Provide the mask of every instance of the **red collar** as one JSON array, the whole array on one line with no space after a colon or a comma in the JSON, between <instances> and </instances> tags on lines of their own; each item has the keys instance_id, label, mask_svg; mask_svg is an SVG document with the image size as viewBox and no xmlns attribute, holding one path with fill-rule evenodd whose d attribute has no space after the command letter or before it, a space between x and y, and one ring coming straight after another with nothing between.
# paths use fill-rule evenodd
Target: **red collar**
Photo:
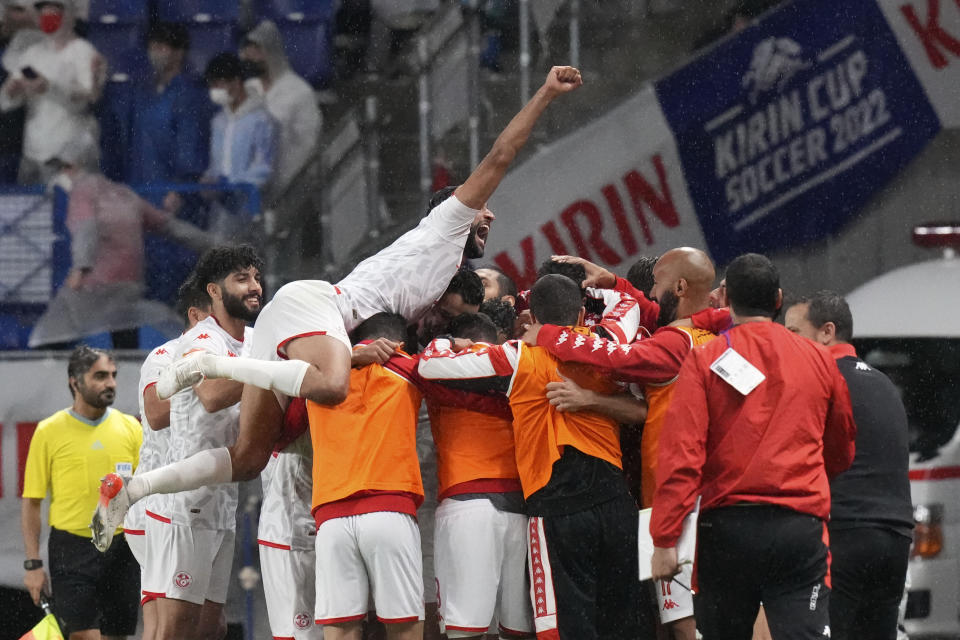
<instances>
[{"instance_id":1,"label":"red collar","mask_svg":"<svg viewBox=\"0 0 960 640\"><path fill-rule=\"evenodd\" d=\"M845 357L852 357L856 358L857 354L854 346L848 343L839 343L827 347L835 359L839 359Z\"/></svg>"}]
</instances>

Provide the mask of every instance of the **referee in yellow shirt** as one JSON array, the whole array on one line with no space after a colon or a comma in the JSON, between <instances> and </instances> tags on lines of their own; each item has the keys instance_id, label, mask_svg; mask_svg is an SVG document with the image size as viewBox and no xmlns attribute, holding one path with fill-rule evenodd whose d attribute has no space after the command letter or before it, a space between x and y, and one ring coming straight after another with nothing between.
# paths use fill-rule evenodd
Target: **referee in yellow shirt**
<instances>
[{"instance_id":1,"label":"referee in yellow shirt","mask_svg":"<svg viewBox=\"0 0 960 640\"><path fill-rule=\"evenodd\" d=\"M55 609L70 640L91 640L123 638L136 632L140 590L139 568L122 535L117 535L107 553L102 555L91 543L89 515L96 507L101 477L112 472L130 476L137 465L142 436L140 425L135 418L110 408L115 399L117 367L109 353L81 345L71 355L68 366L68 382L73 398L73 405L40 422L31 441L25 471L21 518L26 560L24 582L35 602L39 602L41 592L49 592L48 579L40 557L41 503L50 494L48 558Z\"/></svg>"}]
</instances>

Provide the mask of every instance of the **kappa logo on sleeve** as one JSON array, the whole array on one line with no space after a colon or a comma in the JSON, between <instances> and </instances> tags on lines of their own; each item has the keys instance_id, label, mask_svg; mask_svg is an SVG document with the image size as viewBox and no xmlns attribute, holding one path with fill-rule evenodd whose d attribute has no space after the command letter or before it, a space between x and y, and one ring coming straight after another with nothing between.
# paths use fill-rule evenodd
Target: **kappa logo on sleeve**
<instances>
[{"instance_id":1,"label":"kappa logo on sleeve","mask_svg":"<svg viewBox=\"0 0 960 640\"><path fill-rule=\"evenodd\" d=\"M167 354L168 352L167 350L161 347L156 350L155 353L156 356Z\"/></svg>"},{"instance_id":2,"label":"kappa logo on sleeve","mask_svg":"<svg viewBox=\"0 0 960 640\"><path fill-rule=\"evenodd\" d=\"M197 336L196 340L210 339L210 335L206 333L202 333Z\"/></svg>"}]
</instances>

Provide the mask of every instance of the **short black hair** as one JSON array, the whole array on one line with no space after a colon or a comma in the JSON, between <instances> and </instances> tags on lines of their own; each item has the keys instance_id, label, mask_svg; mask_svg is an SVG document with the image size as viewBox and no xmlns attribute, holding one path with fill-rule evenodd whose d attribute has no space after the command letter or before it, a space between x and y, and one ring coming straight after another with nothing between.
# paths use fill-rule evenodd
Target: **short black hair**
<instances>
[{"instance_id":1,"label":"short black hair","mask_svg":"<svg viewBox=\"0 0 960 640\"><path fill-rule=\"evenodd\" d=\"M69 383L70 378L80 380L100 358L105 356L111 361L113 361L113 357L110 351L91 347L85 344L80 344L73 350L68 361L68 387L72 396L74 393L74 389Z\"/></svg>"},{"instance_id":2,"label":"short black hair","mask_svg":"<svg viewBox=\"0 0 960 640\"><path fill-rule=\"evenodd\" d=\"M452 196L457 188L457 186L446 186L434 192L429 199L427 213L431 211L440 204Z\"/></svg>"},{"instance_id":3,"label":"short black hair","mask_svg":"<svg viewBox=\"0 0 960 640\"><path fill-rule=\"evenodd\" d=\"M211 248L202 255L197 264L194 271L198 286L204 289L210 283L219 283L232 273L239 270L253 267L262 272L264 268L263 260L252 246L247 244L239 245L222 245Z\"/></svg>"},{"instance_id":4,"label":"short black hair","mask_svg":"<svg viewBox=\"0 0 960 640\"><path fill-rule=\"evenodd\" d=\"M190 46L190 36L188 31L185 26L179 23L171 22L157 22L150 26L147 35L147 42L151 43L155 42L165 44L174 49L186 51Z\"/></svg>"},{"instance_id":5,"label":"short black hair","mask_svg":"<svg viewBox=\"0 0 960 640\"><path fill-rule=\"evenodd\" d=\"M530 292L530 310L537 321L543 324L549 324L567 326L576 324L583 304L583 300L580 287L569 277L559 274L547 274L537 280Z\"/></svg>"},{"instance_id":6,"label":"short black hair","mask_svg":"<svg viewBox=\"0 0 960 640\"><path fill-rule=\"evenodd\" d=\"M538 279L550 274L556 274L565 276L573 281L581 291L581 298L585 293L582 284L586 277L586 271L584 266L576 263L560 262L551 258L543 262L538 269Z\"/></svg>"},{"instance_id":7,"label":"short black hair","mask_svg":"<svg viewBox=\"0 0 960 640\"><path fill-rule=\"evenodd\" d=\"M455 293L459 294L465 304L475 305L479 305L483 302L484 296L484 290L482 281L478 275L473 271L467 268L460 268L450 281L444 295Z\"/></svg>"},{"instance_id":8,"label":"short black hair","mask_svg":"<svg viewBox=\"0 0 960 640\"><path fill-rule=\"evenodd\" d=\"M725 277L727 296L734 313L740 316L761 316L773 318L777 316L780 281L778 270L767 257L753 252L736 257L727 268Z\"/></svg>"},{"instance_id":9,"label":"short black hair","mask_svg":"<svg viewBox=\"0 0 960 640\"><path fill-rule=\"evenodd\" d=\"M204 74L204 78L208 84L216 80L227 80L242 79L243 73L241 63L237 55L231 52L221 52L212 58L207 65Z\"/></svg>"},{"instance_id":10,"label":"short black hair","mask_svg":"<svg viewBox=\"0 0 960 640\"><path fill-rule=\"evenodd\" d=\"M380 338L384 338L398 342L405 342L408 322L404 316L395 313L381 312L370 317L355 328L351 335L351 340L354 345L366 340L374 340Z\"/></svg>"},{"instance_id":11,"label":"short black hair","mask_svg":"<svg viewBox=\"0 0 960 640\"><path fill-rule=\"evenodd\" d=\"M497 327L487 315L482 313L463 313L452 319L448 326L448 331L454 338L465 338L477 342L483 342L491 344L497 344Z\"/></svg>"},{"instance_id":12,"label":"short black hair","mask_svg":"<svg viewBox=\"0 0 960 640\"><path fill-rule=\"evenodd\" d=\"M184 320L185 325L189 323L189 318L188 311L192 307L209 310L212 305L212 301L206 289L206 282L202 286L198 280L194 271L181 285L178 291L175 309Z\"/></svg>"},{"instance_id":13,"label":"short black hair","mask_svg":"<svg viewBox=\"0 0 960 640\"><path fill-rule=\"evenodd\" d=\"M501 268L495 265L485 265L479 268L494 271L497 275L497 280L500 297L508 295L516 298L518 294L518 289L516 284L513 279L508 276Z\"/></svg>"},{"instance_id":14,"label":"short black hair","mask_svg":"<svg viewBox=\"0 0 960 640\"><path fill-rule=\"evenodd\" d=\"M499 330L509 337L513 336L515 322L517 315L516 310L513 305L501 299L491 299L483 302L479 308L479 312L488 316L493 322Z\"/></svg>"},{"instance_id":15,"label":"short black hair","mask_svg":"<svg viewBox=\"0 0 960 640\"><path fill-rule=\"evenodd\" d=\"M636 289L649 296L654 283L653 272L655 266L660 256L643 256L629 268L626 278Z\"/></svg>"},{"instance_id":16,"label":"short black hair","mask_svg":"<svg viewBox=\"0 0 960 640\"><path fill-rule=\"evenodd\" d=\"M828 322L832 322L835 327L835 334L838 341L849 342L853 337L853 318L848 304L844 297L838 293L830 290L821 290L811 295L792 298L788 308L798 304L808 304L807 318L810 323L818 329Z\"/></svg>"}]
</instances>

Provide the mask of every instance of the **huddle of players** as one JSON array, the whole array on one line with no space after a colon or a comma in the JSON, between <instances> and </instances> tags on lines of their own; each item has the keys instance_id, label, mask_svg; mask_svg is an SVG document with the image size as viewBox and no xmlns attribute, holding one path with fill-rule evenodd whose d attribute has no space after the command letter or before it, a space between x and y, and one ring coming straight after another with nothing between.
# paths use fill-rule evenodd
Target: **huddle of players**
<instances>
[{"instance_id":1,"label":"huddle of players","mask_svg":"<svg viewBox=\"0 0 960 640\"><path fill-rule=\"evenodd\" d=\"M689 351L731 321L728 312L710 308L714 267L704 252L686 247L665 253L653 267L652 301L627 281L578 258L555 258L550 269L583 269L573 277L546 272L527 294L516 295L520 338L499 344L509 329L509 311L495 303L490 308L502 326L476 314L478 275L456 269L464 258L480 258L493 217L485 205L542 112L555 97L581 85L579 71L560 66L506 129L465 184L439 196L419 225L336 284L302 280L283 286L261 311L260 260L246 248L219 247L199 261L193 288L209 296L211 315L150 357L174 356L160 372L148 361L140 390L152 429L160 426L149 405L169 397L170 434L163 464L129 478L107 475L92 525L95 545L105 550L128 509L145 498L144 596L157 599L152 638L220 637L233 538L237 482L264 474L264 502L258 538L272 635L285 638L344 638L361 638L368 611L375 610L391 639L424 636L425 597L435 591L439 624L450 638L482 636L495 619L502 637L635 639L646 635L638 568L637 505L623 472L619 424L646 422L640 444L642 503L647 507L656 476L657 444L674 382ZM436 590L425 584L418 510L426 495L418 453L417 414L425 398L436 448L439 499L434 540ZM691 633L693 608L681 577L658 588L659 607L680 634ZM425 350L417 357L405 351L408 324L417 322ZM645 402L624 391L623 382L643 386ZM445 325L458 335L434 336ZM246 323L257 317L251 340Z\"/></svg>"},{"instance_id":2,"label":"huddle of players","mask_svg":"<svg viewBox=\"0 0 960 640\"><path fill-rule=\"evenodd\" d=\"M659 386L670 381L700 330L656 327L707 307L714 269L702 251L682 249L667 253L658 264L654 293L664 304L651 303L627 281L574 258L547 261L533 290L512 297L504 275L482 269L534 325L519 325L525 339L498 344L513 320L498 295L483 304L500 319L500 328L485 315L474 314L483 293L480 277L469 271L457 272L437 306L466 311L443 328L472 345L454 355L448 338L434 339L419 358L402 351L409 322L398 314L378 313L353 329L352 369L347 400L334 406L294 402L286 409L284 433L263 473L264 497L258 540L271 625L275 637L320 637L315 625L324 625L325 637L351 637L373 602L391 637L420 637L424 590L416 512L424 496L415 436L420 399L425 398L437 454L438 506L434 548L439 622L449 638L481 636L495 618L504 637L539 636L633 638L642 633L637 563L636 503L623 476L618 424L644 422L644 461L660 415L616 385L599 368L561 363L556 357L590 364L596 353L629 358L632 367L619 366L618 378ZM128 534L146 531L147 553L142 556L145 614L161 638L198 629L217 636L232 558L235 484L147 498L133 505L124 524ZM151 390L164 364L196 351L230 357L247 355L250 329L242 326L259 311L261 261L247 248L220 247L206 254L183 289L181 306L194 325L184 336L154 351L145 363L139 391L146 404L158 402ZM170 398L171 441L163 459L163 422L144 406L146 444L139 474L202 450L231 443L237 438L239 382L209 379ZM562 411L565 389L592 395L594 411ZM423 321L419 337L427 342L442 325ZM586 281L610 287L584 289L561 272ZM586 328L586 324L613 339L608 342Z\"/></svg>"}]
</instances>

